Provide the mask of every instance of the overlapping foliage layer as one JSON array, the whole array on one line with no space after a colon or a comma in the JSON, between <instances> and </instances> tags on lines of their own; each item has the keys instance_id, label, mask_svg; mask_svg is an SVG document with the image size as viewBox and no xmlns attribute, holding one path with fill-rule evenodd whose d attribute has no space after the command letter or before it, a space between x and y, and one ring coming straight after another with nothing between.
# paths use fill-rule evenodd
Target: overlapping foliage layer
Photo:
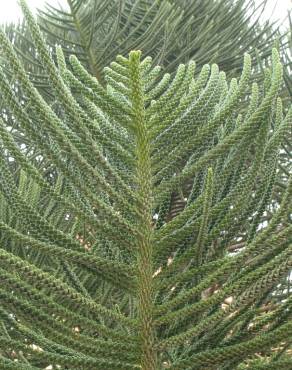
<instances>
[{"instance_id":1,"label":"overlapping foliage layer","mask_svg":"<svg viewBox=\"0 0 292 370\"><path fill-rule=\"evenodd\" d=\"M0 366L9 369L39 369L49 365L73 369L245 369L250 363L253 368L280 368L292 363L286 353L292 332L291 315L291 297L279 302L273 293L291 268L291 179L279 205L266 226L262 224L262 217L268 209L277 174L277 165L282 141L291 128L292 108L284 116L281 100L278 96L282 81L282 69L277 52L273 52L273 65L262 86L250 83L251 63L249 55L245 55L241 77L227 82L225 74L215 65L205 65L195 74L195 62L179 65L174 75L162 74L149 57L141 59L141 51L131 51L128 58L120 56L104 70L105 87L100 84L73 55L67 64L61 47L56 47L57 66L53 61L40 32L25 3L21 3L40 62L46 71L55 101L48 104L33 85L5 34L0 32L0 45L10 66L9 74L0 71L1 98L5 101L7 114L11 114L43 161L50 163L53 176L48 177L35 157L26 156L0 119L1 156L0 186L1 190L0 309L2 325L0 339ZM15 177L6 159L7 154L21 169ZM8 79L11 74L23 98L19 100ZM253 359L260 353L266 355L264 362ZM282 349L274 354L271 349L280 345Z\"/></svg>"},{"instance_id":2,"label":"overlapping foliage layer","mask_svg":"<svg viewBox=\"0 0 292 370\"><path fill-rule=\"evenodd\" d=\"M66 8L56 8L48 4L46 9L38 12L38 21L53 55L56 43L61 46L66 57L72 54L77 56L87 70L99 79L100 83L105 83L103 69L119 54L126 56L131 50L141 49L145 55L152 55L153 63L164 67L165 72L172 73L179 63L186 63L191 59L195 59L199 70L205 63L214 62L233 76L238 75L242 67L241 56L244 52L250 52L255 63L257 53L263 61L270 55L271 49L276 39L281 38L272 23L260 24L258 20L264 8L265 0L261 1L256 7L253 0L175 0L112 0L67 0ZM31 74L35 85L48 100L52 97L46 72L38 59L38 54L25 21L19 25L7 25L5 31L22 60L25 68Z\"/></svg>"}]
</instances>

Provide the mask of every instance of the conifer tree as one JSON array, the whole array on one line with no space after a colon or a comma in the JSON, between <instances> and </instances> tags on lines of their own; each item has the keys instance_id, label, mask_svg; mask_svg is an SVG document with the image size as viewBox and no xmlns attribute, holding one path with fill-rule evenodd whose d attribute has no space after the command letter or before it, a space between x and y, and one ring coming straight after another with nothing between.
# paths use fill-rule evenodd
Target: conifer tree
<instances>
[{"instance_id":1,"label":"conifer tree","mask_svg":"<svg viewBox=\"0 0 292 370\"><path fill-rule=\"evenodd\" d=\"M291 367L288 351L292 332L291 315L291 298L275 301L275 288L282 283L291 268L291 201L292 183L290 178L281 200L265 226L261 217L271 205L271 197L278 174L277 169L281 143L291 128L292 108L284 113L279 95L283 72L277 51L273 50L271 67L263 84L252 83L251 57L245 53L241 77L229 81L216 64L205 65L195 74L196 62L178 65L174 74L163 73L150 57L134 49L127 57L119 55L103 71L105 84L101 84L73 54L67 61L61 46L56 47L56 64L38 26L24 2L20 0L40 62L46 73L55 100L48 102L35 87L5 33L0 31L0 45L9 69L0 69L0 93L6 109L24 132L28 144L35 148L44 163L50 164L52 176L47 176L36 157L24 155L16 139L0 119L0 188L1 192L0 307L1 328L0 341L0 366L4 369L42 369L51 364L55 369L141 369L145 370L176 369L278 369ZM16 174L11 171L7 157L20 169ZM11 75L22 94L17 94L9 81Z\"/></svg>"},{"instance_id":2,"label":"conifer tree","mask_svg":"<svg viewBox=\"0 0 292 370\"><path fill-rule=\"evenodd\" d=\"M154 65L161 65L165 73L173 73L179 63L186 63L193 58L197 62L196 74L202 67L205 63L215 63L226 72L228 81L233 77L238 77L242 68L241 55L245 52L250 53L253 67L253 79L258 81L265 76L263 72L270 63L270 54L273 43L280 41L281 57L287 49L287 43L274 24L267 22L259 22L266 5L266 0L255 3L254 0L154 0L67 0L64 8L47 5L45 9L38 12L38 22L44 34L52 56L56 61L55 44L61 45L66 61L71 54L76 55L88 72L97 78L102 85L106 84L103 68L109 65L117 53L126 57L131 49L141 49L144 55L152 55ZM37 50L32 40L26 22L17 26L12 24L5 28L5 32L13 44L32 82L48 103L54 103L55 97L48 82L48 75L39 60ZM281 153L281 164L278 169L282 175L277 182L272 196L277 205L281 200L286 181L286 174L289 169L289 160ZM32 155L34 148L29 146L24 134L13 118L5 112L5 125L13 127L13 137ZM53 175L50 164L40 160L40 166L44 167L48 177ZM14 91L21 99L26 99L16 84ZM179 200L173 199L172 208L179 210ZM5 56L3 56L2 65L9 77L9 70L6 66ZM13 76L10 76L13 87Z\"/></svg>"}]
</instances>

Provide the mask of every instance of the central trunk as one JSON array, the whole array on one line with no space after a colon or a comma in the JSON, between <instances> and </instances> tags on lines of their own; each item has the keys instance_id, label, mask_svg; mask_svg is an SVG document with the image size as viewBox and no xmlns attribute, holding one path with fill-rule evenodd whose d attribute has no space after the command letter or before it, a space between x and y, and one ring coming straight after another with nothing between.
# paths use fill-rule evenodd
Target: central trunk
<instances>
[{"instance_id":1,"label":"central trunk","mask_svg":"<svg viewBox=\"0 0 292 370\"><path fill-rule=\"evenodd\" d=\"M153 288L152 237L153 232L152 221L152 180L150 150L150 146L145 117L143 82L140 73L140 52L131 52L129 61L131 72L131 97L133 113L133 128L135 132L136 138L137 174L137 196L139 215L137 226L139 235L137 241L138 293L138 320L141 350L141 365L143 370L153 370L157 369L156 356L154 345L153 312Z\"/></svg>"}]
</instances>

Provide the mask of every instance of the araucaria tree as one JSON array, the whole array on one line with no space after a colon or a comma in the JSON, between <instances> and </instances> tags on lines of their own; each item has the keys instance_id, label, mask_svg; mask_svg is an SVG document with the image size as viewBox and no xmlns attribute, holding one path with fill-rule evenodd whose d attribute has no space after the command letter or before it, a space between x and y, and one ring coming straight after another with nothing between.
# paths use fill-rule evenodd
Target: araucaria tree
<instances>
[{"instance_id":1,"label":"araucaria tree","mask_svg":"<svg viewBox=\"0 0 292 370\"><path fill-rule=\"evenodd\" d=\"M176 369L283 369L292 365L287 353L292 335L291 298L274 301L275 289L285 278L291 267L291 180L267 224L263 223L263 216L268 208L277 176L277 164L281 142L291 127L292 108L284 114L278 93L282 83L282 69L277 52L273 51L271 70L267 71L263 86L250 84L251 66L250 56L245 53L241 77L228 82L224 73L215 65L206 65L195 75L195 62L178 66L175 75L162 74L160 67L153 67L151 58L141 56L141 51L131 51L128 58L120 56L104 69L105 87L89 74L74 55L66 62L61 47L56 48L57 65L53 61L39 29L25 3L21 3L39 59L47 73L54 97L53 103L46 102L33 85L4 33L0 33L0 46L14 80L13 89L4 71L0 70L0 93L7 111L22 129L37 155L51 165L54 176L46 176L35 156L24 155L11 133L0 119L1 156L0 161L1 217L0 285L0 369L42 369L49 365L59 369L141 369L145 370ZM13 175L6 156L21 169ZM15 84L22 97L20 101L15 93Z\"/></svg>"}]
</instances>

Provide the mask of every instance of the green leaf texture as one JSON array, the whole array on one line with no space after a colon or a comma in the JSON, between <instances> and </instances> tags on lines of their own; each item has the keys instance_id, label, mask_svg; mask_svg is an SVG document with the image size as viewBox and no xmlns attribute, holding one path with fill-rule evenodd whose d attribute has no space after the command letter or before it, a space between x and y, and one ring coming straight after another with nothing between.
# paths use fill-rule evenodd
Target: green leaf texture
<instances>
[{"instance_id":1,"label":"green leaf texture","mask_svg":"<svg viewBox=\"0 0 292 370\"><path fill-rule=\"evenodd\" d=\"M229 80L216 64L205 65L195 74L195 61L178 65L174 75L163 74L150 57L143 58L141 51L131 51L128 58L120 55L103 71L105 86L89 73L74 54L67 60L61 47L57 46L55 63L38 27L25 3L20 0L35 47L51 87L54 103L48 103L33 84L5 33L0 31L1 50L9 62L10 72L0 69L0 93L7 111L22 129L30 145L37 149L37 155L30 155L20 147L11 130L0 120L1 155L0 160L0 235L1 239L0 260L0 367L4 369L43 369L50 365L55 369L211 369L288 368L291 364L288 354L292 331L291 316L291 297L277 300L277 290L284 282L291 268L291 178L279 205L272 204L271 197L278 175L277 168L281 145L291 127L292 109L284 113L279 95L283 72L277 51L273 49L273 62L264 86L250 83L252 76L251 57L245 53L241 78ZM12 74L26 99L20 99L8 81ZM263 223L264 215L272 210L272 216ZM80 1L71 1L77 9ZM259 354L266 357L259 362ZM280 347L276 355L272 350Z\"/></svg>"}]
</instances>

